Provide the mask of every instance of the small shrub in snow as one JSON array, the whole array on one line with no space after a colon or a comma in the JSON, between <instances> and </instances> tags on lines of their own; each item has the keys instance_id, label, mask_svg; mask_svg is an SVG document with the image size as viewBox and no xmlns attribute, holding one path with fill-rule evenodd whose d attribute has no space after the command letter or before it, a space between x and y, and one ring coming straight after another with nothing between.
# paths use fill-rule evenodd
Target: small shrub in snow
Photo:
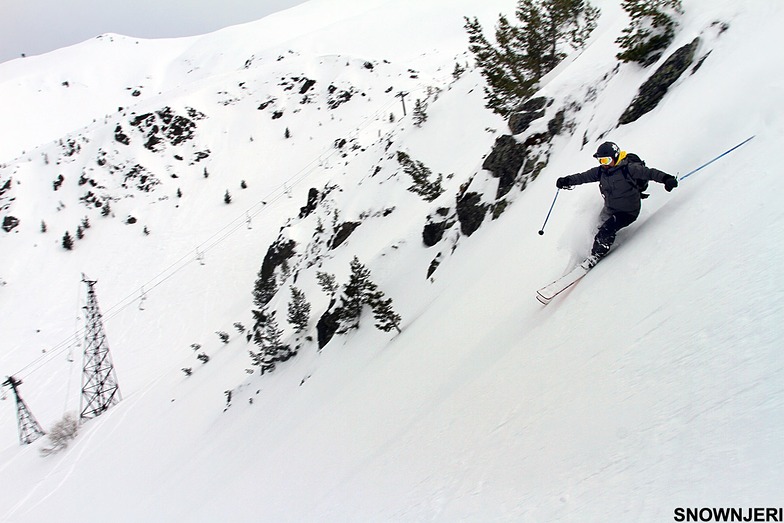
<instances>
[{"instance_id":1,"label":"small shrub in snow","mask_svg":"<svg viewBox=\"0 0 784 523\"><path fill-rule=\"evenodd\" d=\"M50 430L47 435L49 443L49 446L41 448L41 455L47 456L58 452L66 448L70 442L76 437L79 425L78 420L73 413L66 413L62 420L55 424Z\"/></svg>"}]
</instances>

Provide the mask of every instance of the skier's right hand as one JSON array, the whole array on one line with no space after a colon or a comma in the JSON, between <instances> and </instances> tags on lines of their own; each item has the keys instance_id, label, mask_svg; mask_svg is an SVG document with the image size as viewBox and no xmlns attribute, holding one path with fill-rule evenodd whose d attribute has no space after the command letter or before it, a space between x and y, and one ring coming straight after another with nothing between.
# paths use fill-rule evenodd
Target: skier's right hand
<instances>
[{"instance_id":1,"label":"skier's right hand","mask_svg":"<svg viewBox=\"0 0 784 523\"><path fill-rule=\"evenodd\" d=\"M556 187L559 189L564 189L568 190L572 188L568 181L566 177L561 177L557 179L556 183Z\"/></svg>"}]
</instances>

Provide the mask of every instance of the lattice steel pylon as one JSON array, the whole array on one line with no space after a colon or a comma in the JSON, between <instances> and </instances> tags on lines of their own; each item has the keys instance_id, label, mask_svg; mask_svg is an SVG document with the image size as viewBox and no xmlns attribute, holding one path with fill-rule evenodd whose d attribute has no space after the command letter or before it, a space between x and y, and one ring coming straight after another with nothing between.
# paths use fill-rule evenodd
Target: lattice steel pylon
<instances>
[{"instance_id":1,"label":"lattice steel pylon","mask_svg":"<svg viewBox=\"0 0 784 523\"><path fill-rule=\"evenodd\" d=\"M101 314L98 305L94 287L97 281L89 281L83 274L83 281L88 285L88 298L86 308L86 328L82 380L81 410L80 419L83 420L96 417L121 400L121 396L104 331Z\"/></svg>"},{"instance_id":2,"label":"lattice steel pylon","mask_svg":"<svg viewBox=\"0 0 784 523\"><path fill-rule=\"evenodd\" d=\"M30 412L26 404L19 394L17 387L22 384L22 381L11 376L2 384L10 387L15 395L17 408L17 415L20 444L25 445L33 442L45 434L40 425Z\"/></svg>"}]
</instances>

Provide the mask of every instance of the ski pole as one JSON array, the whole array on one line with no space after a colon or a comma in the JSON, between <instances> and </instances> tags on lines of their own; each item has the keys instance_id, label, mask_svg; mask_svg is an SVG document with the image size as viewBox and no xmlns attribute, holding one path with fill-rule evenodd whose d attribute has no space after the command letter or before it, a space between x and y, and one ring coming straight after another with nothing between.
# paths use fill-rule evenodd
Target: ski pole
<instances>
[{"instance_id":1,"label":"ski pole","mask_svg":"<svg viewBox=\"0 0 784 523\"><path fill-rule=\"evenodd\" d=\"M756 136L752 134L752 136L735 146L712 159L706 163L679 178L679 181L683 180L688 177L707 166L726 155L745 144L751 140Z\"/></svg>"},{"instance_id":2,"label":"ski pole","mask_svg":"<svg viewBox=\"0 0 784 523\"><path fill-rule=\"evenodd\" d=\"M542 227L538 232L539 235L544 235L544 229L552 211L556 201L558 195L560 191L560 187L556 192L553 200Z\"/></svg>"}]
</instances>

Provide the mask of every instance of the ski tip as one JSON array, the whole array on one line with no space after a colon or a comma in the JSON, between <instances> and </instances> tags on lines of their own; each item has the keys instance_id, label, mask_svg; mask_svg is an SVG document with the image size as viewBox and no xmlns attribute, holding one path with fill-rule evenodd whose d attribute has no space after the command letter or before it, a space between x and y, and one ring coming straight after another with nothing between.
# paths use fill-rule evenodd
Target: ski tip
<instances>
[{"instance_id":1,"label":"ski tip","mask_svg":"<svg viewBox=\"0 0 784 523\"><path fill-rule=\"evenodd\" d=\"M542 305L546 305L549 304L552 298L547 298L538 293L537 292L536 298Z\"/></svg>"}]
</instances>

